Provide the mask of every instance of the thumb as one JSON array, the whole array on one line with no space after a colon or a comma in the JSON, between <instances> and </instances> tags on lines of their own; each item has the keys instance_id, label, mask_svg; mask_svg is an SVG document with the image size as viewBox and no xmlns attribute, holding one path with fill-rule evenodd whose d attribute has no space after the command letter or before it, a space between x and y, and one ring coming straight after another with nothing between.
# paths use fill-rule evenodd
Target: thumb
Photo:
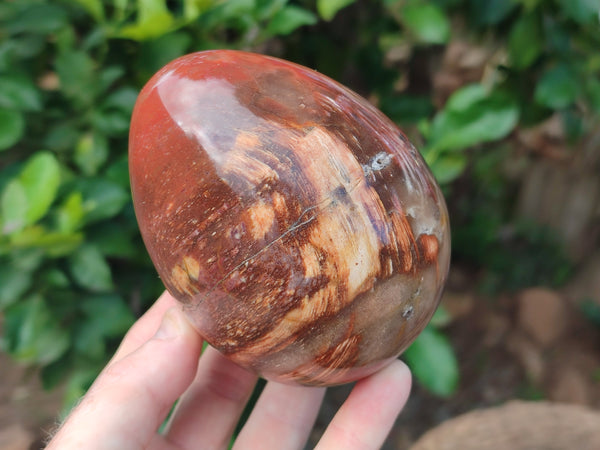
<instances>
[{"instance_id":1,"label":"thumb","mask_svg":"<svg viewBox=\"0 0 600 450\"><path fill-rule=\"evenodd\" d=\"M105 368L47 448L84 448L92 443L95 448L119 448L146 447L154 435L175 401L190 385L195 375L203 341L179 310L171 307L166 313L159 328L153 337L135 351Z\"/></svg>"}]
</instances>

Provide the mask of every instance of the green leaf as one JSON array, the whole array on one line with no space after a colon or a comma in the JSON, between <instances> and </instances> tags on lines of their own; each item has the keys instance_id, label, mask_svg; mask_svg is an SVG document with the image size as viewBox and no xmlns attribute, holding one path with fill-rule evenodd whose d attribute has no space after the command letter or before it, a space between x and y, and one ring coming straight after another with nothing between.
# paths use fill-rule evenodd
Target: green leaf
<instances>
[{"instance_id":1,"label":"green leaf","mask_svg":"<svg viewBox=\"0 0 600 450\"><path fill-rule=\"evenodd\" d=\"M32 284L32 277L29 272L21 270L8 262L3 260L0 264L0 312L12 304L16 303Z\"/></svg>"},{"instance_id":2,"label":"green leaf","mask_svg":"<svg viewBox=\"0 0 600 450\"><path fill-rule=\"evenodd\" d=\"M123 87L108 95L102 103L102 108L109 109L116 109L129 114L132 112L139 92L135 89L130 87Z\"/></svg>"},{"instance_id":3,"label":"green leaf","mask_svg":"<svg viewBox=\"0 0 600 450\"><path fill-rule=\"evenodd\" d=\"M125 191L130 189L129 176L129 165L127 155L123 154L120 158L116 159L111 165L110 164L104 172L104 178L107 180L115 183L122 187Z\"/></svg>"},{"instance_id":4,"label":"green leaf","mask_svg":"<svg viewBox=\"0 0 600 450\"><path fill-rule=\"evenodd\" d=\"M18 233L11 235L11 244L14 248L25 249L39 249L44 251L49 257L57 257L72 253L73 250L79 246L83 238L82 233L68 233L49 231L44 227L39 225L29 226Z\"/></svg>"},{"instance_id":5,"label":"green leaf","mask_svg":"<svg viewBox=\"0 0 600 450\"><path fill-rule=\"evenodd\" d=\"M521 16L512 28L508 40L508 48L509 54L513 67L517 69L523 69L527 68L538 59L543 50L544 44L540 23L537 16L530 14Z\"/></svg>"},{"instance_id":6,"label":"green leaf","mask_svg":"<svg viewBox=\"0 0 600 450\"><path fill-rule=\"evenodd\" d=\"M592 107L596 113L600 114L600 80L594 78L590 78L587 82L586 88L587 94L587 98Z\"/></svg>"},{"instance_id":7,"label":"green leaf","mask_svg":"<svg viewBox=\"0 0 600 450\"><path fill-rule=\"evenodd\" d=\"M137 0L138 22L143 23L154 21L157 17L161 17L165 15L170 15L169 10L166 4L166 0Z\"/></svg>"},{"instance_id":8,"label":"green leaf","mask_svg":"<svg viewBox=\"0 0 600 450\"><path fill-rule=\"evenodd\" d=\"M71 119L66 119L65 121L55 125L49 130L44 140L44 147L57 152L61 152L70 151L76 144L81 132L79 129L77 124Z\"/></svg>"},{"instance_id":9,"label":"green leaf","mask_svg":"<svg viewBox=\"0 0 600 450\"><path fill-rule=\"evenodd\" d=\"M121 66L110 66L105 68L99 73L98 80L98 91L101 92L107 91L115 82L125 74L125 69Z\"/></svg>"},{"instance_id":10,"label":"green leaf","mask_svg":"<svg viewBox=\"0 0 600 450\"><path fill-rule=\"evenodd\" d=\"M183 0L183 14L184 18L187 22L191 22L197 19L207 8L211 2L204 0Z\"/></svg>"},{"instance_id":11,"label":"green leaf","mask_svg":"<svg viewBox=\"0 0 600 450\"><path fill-rule=\"evenodd\" d=\"M86 134L81 136L75 150L73 160L82 172L84 175L91 176L96 175L101 166L106 162L109 154L108 142L105 136L99 133L95 133L93 134Z\"/></svg>"},{"instance_id":12,"label":"green leaf","mask_svg":"<svg viewBox=\"0 0 600 450\"><path fill-rule=\"evenodd\" d=\"M89 318L75 325L73 333L74 349L79 354L84 355L88 358L96 359L100 359L107 353L106 349L106 345L103 337L95 326L91 326L88 322Z\"/></svg>"},{"instance_id":13,"label":"green leaf","mask_svg":"<svg viewBox=\"0 0 600 450\"><path fill-rule=\"evenodd\" d=\"M5 312L5 343L6 349L14 358L23 363L44 365L56 360L68 350L70 342L69 334L56 319L41 296L36 295L14 305Z\"/></svg>"},{"instance_id":14,"label":"green leaf","mask_svg":"<svg viewBox=\"0 0 600 450\"><path fill-rule=\"evenodd\" d=\"M11 253L12 260L11 261L12 265L19 270L23 271L32 272L40 267L43 261L44 257L43 252L36 250L27 250L23 251L15 251Z\"/></svg>"},{"instance_id":15,"label":"green leaf","mask_svg":"<svg viewBox=\"0 0 600 450\"><path fill-rule=\"evenodd\" d=\"M441 304L436 310L430 321L430 325L435 328L438 328L446 326L450 324L452 320L452 316L448 312Z\"/></svg>"},{"instance_id":16,"label":"green leaf","mask_svg":"<svg viewBox=\"0 0 600 450\"><path fill-rule=\"evenodd\" d=\"M519 112L517 102L508 93L500 91L489 93L480 85L470 85L455 92L448 101L444 109L437 114L432 123L429 132L429 147L431 154L436 155L443 151L453 151L465 149L475 145L496 140L503 138L511 132L518 122ZM451 162L452 167L463 163L457 160ZM432 158L428 162L433 163Z\"/></svg>"},{"instance_id":17,"label":"green leaf","mask_svg":"<svg viewBox=\"0 0 600 450\"><path fill-rule=\"evenodd\" d=\"M434 109L431 98L426 95L411 95L406 92L401 95L387 95L381 98L379 106L382 111L389 117L396 122L405 124L410 123L417 123L422 120L431 116Z\"/></svg>"},{"instance_id":18,"label":"green leaf","mask_svg":"<svg viewBox=\"0 0 600 450\"><path fill-rule=\"evenodd\" d=\"M514 0L469 0L470 14L471 18L475 24L482 26L496 25L504 20L518 5Z\"/></svg>"},{"instance_id":19,"label":"green leaf","mask_svg":"<svg viewBox=\"0 0 600 450\"><path fill-rule=\"evenodd\" d=\"M255 5L254 14L257 19L261 21L267 20L271 18L281 9L288 3L288 0L257 0Z\"/></svg>"},{"instance_id":20,"label":"green leaf","mask_svg":"<svg viewBox=\"0 0 600 450\"><path fill-rule=\"evenodd\" d=\"M23 116L20 112L6 109L0 109L0 151L8 149L20 141L24 134L25 128L25 121Z\"/></svg>"},{"instance_id":21,"label":"green leaf","mask_svg":"<svg viewBox=\"0 0 600 450\"><path fill-rule=\"evenodd\" d=\"M324 20L328 21L332 20L337 13L342 9L354 3L357 0L317 0L317 9L318 13Z\"/></svg>"},{"instance_id":22,"label":"green leaf","mask_svg":"<svg viewBox=\"0 0 600 450\"><path fill-rule=\"evenodd\" d=\"M442 185L450 183L460 176L464 172L468 161L464 154L444 154L433 161L430 165L430 167L438 183Z\"/></svg>"},{"instance_id":23,"label":"green leaf","mask_svg":"<svg viewBox=\"0 0 600 450\"><path fill-rule=\"evenodd\" d=\"M456 391L459 378L458 364L452 346L446 337L431 326L427 326L414 342L404 353L404 358L414 374L417 380L422 384L431 392L442 397L449 397Z\"/></svg>"},{"instance_id":24,"label":"green leaf","mask_svg":"<svg viewBox=\"0 0 600 450\"><path fill-rule=\"evenodd\" d=\"M20 180L26 192L28 206L26 218L28 224L32 224L41 218L46 214L56 197L60 183L60 166L54 155L49 152L43 151L37 153L29 159L23 171L20 176Z\"/></svg>"},{"instance_id":25,"label":"green leaf","mask_svg":"<svg viewBox=\"0 0 600 450\"><path fill-rule=\"evenodd\" d=\"M429 44L444 44L449 40L451 30L450 23L443 10L437 6L431 3L411 3L401 10L403 24L411 31L418 41Z\"/></svg>"},{"instance_id":26,"label":"green leaf","mask_svg":"<svg viewBox=\"0 0 600 450\"><path fill-rule=\"evenodd\" d=\"M145 78L149 78L161 68L169 62L186 53L190 47L192 40L189 34L180 31L163 35L155 39L143 42L140 49L138 57L137 65Z\"/></svg>"},{"instance_id":27,"label":"green leaf","mask_svg":"<svg viewBox=\"0 0 600 450\"><path fill-rule=\"evenodd\" d=\"M17 179L13 179L7 184L2 193L1 202L0 217L2 225L2 234L10 234L15 233L23 229L26 224L26 219L28 207L27 193L22 183Z\"/></svg>"},{"instance_id":28,"label":"green leaf","mask_svg":"<svg viewBox=\"0 0 600 450\"><path fill-rule=\"evenodd\" d=\"M99 248L105 256L111 257L130 258L137 254L138 250L132 237L132 233L125 229L122 224L111 223L107 223L92 229L88 229L88 240Z\"/></svg>"},{"instance_id":29,"label":"green leaf","mask_svg":"<svg viewBox=\"0 0 600 450\"><path fill-rule=\"evenodd\" d=\"M50 288L58 288L63 289L71 287L71 282L65 273L61 270L57 268L51 268L43 273L43 279L45 283L47 283Z\"/></svg>"},{"instance_id":30,"label":"green leaf","mask_svg":"<svg viewBox=\"0 0 600 450\"><path fill-rule=\"evenodd\" d=\"M72 192L56 210L56 221L58 230L64 233L71 233L79 229L82 225L85 214L85 210L83 204L83 198L80 192Z\"/></svg>"},{"instance_id":31,"label":"green leaf","mask_svg":"<svg viewBox=\"0 0 600 450\"><path fill-rule=\"evenodd\" d=\"M97 295L85 299L80 306L87 318L86 325L97 330L99 335L105 338L120 337L132 326L135 321L134 315L121 297L117 295Z\"/></svg>"},{"instance_id":32,"label":"green leaf","mask_svg":"<svg viewBox=\"0 0 600 450\"><path fill-rule=\"evenodd\" d=\"M104 7L101 0L70 0L80 5L98 22L104 22Z\"/></svg>"},{"instance_id":33,"label":"green leaf","mask_svg":"<svg viewBox=\"0 0 600 450\"><path fill-rule=\"evenodd\" d=\"M171 30L174 22L174 18L170 12L166 4L166 0L137 0L137 7L138 15L136 24L126 26L120 31L119 36L139 40L144 40L158 37L165 34Z\"/></svg>"},{"instance_id":34,"label":"green leaf","mask_svg":"<svg viewBox=\"0 0 600 450\"><path fill-rule=\"evenodd\" d=\"M60 382L64 381L65 377L73 370L73 365L74 359L71 353L67 351L62 357L43 367L40 372L40 376L42 383L42 385L45 390L49 390L57 387Z\"/></svg>"},{"instance_id":35,"label":"green leaf","mask_svg":"<svg viewBox=\"0 0 600 450\"><path fill-rule=\"evenodd\" d=\"M110 218L118 214L130 199L128 191L118 184L114 182L103 179L88 178L78 180L74 186L74 190L81 192L83 199L83 205L85 212L85 221L88 223Z\"/></svg>"},{"instance_id":36,"label":"green leaf","mask_svg":"<svg viewBox=\"0 0 600 450\"><path fill-rule=\"evenodd\" d=\"M98 91L98 87L95 64L90 55L82 51L72 50L68 50L59 54L55 60L55 68L60 80L60 88L68 98L74 100L78 107L83 107L91 105Z\"/></svg>"},{"instance_id":37,"label":"green leaf","mask_svg":"<svg viewBox=\"0 0 600 450\"><path fill-rule=\"evenodd\" d=\"M585 25L593 23L597 25L600 11L600 0L557 0L566 15L581 25Z\"/></svg>"},{"instance_id":38,"label":"green leaf","mask_svg":"<svg viewBox=\"0 0 600 450\"><path fill-rule=\"evenodd\" d=\"M22 111L40 111L42 107L42 102L40 92L33 82L27 77L19 75L2 75L0 78L0 107L13 110Z\"/></svg>"},{"instance_id":39,"label":"green leaf","mask_svg":"<svg viewBox=\"0 0 600 450\"><path fill-rule=\"evenodd\" d=\"M521 4L526 12L530 12L534 10L538 5L547 0L513 0L517 3Z\"/></svg>"},{"instance_id":40,"label":"green leaf","mask_svg":"<svg viewBox=\"0 0 600 450\"><path fill-rule=\"evenodd\" d=\"M24 33L47 34L55 32L59 30L64 26L68 24L68 16L65 10L59 5L50 3L30 2L16 17L11 20L7 27L8 31L12 33Z\"/></svg>"},{"instance_id":41,"label":"green leaf","mask_svg":"<svg viewBox=\"0 0 600 450\"><path fill-rule=\"evenodd\" d=\"M559 65L546 71L536 86L534 97L537 102L542 105L554 109L562 109L571 105L576 99L579 93L579 82L573 71L567 65Z\"/></svg>"},{"instance_id":42,"label":"green leaf","mask_svg":"<svg viewBox=\"0 0 600 450\"><path fill-rule=\"evenodd\" d=\"M113 283L110 268L103 255L97 247L90 245L83 245L73 253L69 259L69 266L72 276L79 285L91 291L98 292L103 292L112 289Z\"/></svg>"},{"instance_id":43,"label":"green leaf","mask_svg":"<svg viewBox=\"0 0 600 450\"><path fill-rule=\"evenodd\" d=\"M586 319L588 320L596 326L600 328L600 305L590 298L586 298L581 302L580 307L581 311Z\"/></svg>"},{"instance_id":44,"label":"green leaf","mask_svg":"<svg viewBox=\"0 0 600 450\"><path fill-rule=\"evenodd\" d=\"M462 111L467 110L479 102L485 100L489 93L483 85L479 84L472 84L463 87L453 93L451 97L448 99L444 109L455 111Z\"/></svg>"},{"instance_id":45,"label":"green leaf","mask_svg":"<svg viewBox=\"0 0 600 450\"><path fill-rule=\"evenodd\" d=\"M123 136L127 134L129 127L130 115L119 110L109 110L101 109L96 111L93 117L93 126L98 129L98 131L108 136Z\"/></svg>"},{"instance_id":46,"label":"green leaf","mask_svg":"<svg viewBox=\"0 0 600 450\"><path fill-rule=\"evenodd\" d=\"M300 27L306 25L314 25L318 20L312 12L296 6L290 5L279 10L272 18L268 25L267 30L270 34L277 35L285 35L290 33Z\"/></svg>"}]
</instances>

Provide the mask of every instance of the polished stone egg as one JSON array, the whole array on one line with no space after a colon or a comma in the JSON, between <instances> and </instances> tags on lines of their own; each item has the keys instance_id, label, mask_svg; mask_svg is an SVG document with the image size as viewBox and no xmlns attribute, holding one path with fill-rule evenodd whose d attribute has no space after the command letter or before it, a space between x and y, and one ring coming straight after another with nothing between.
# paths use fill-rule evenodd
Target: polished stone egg
<instances>
[{"instance_id":1,"label":"polished stone egg","mask_svg":"<svg viewBox=\"0 0 600 450\"><path fill-rule=\"evenodd\" d=\"M353 381L373 373L398 356L427 324L438 304L448 270L450 250L449 219L442 193L420 154L395 125L366 100L327 77L305 67L271 57L238 51L219 50L188 54L168 64L151 79L139 95L133 114L130 133L130 174L136 214L145 244L164 285L182 304L191 322L207 341L234 362L268 379L312 385L332 385Z\"/></svg>"}]
</instances>

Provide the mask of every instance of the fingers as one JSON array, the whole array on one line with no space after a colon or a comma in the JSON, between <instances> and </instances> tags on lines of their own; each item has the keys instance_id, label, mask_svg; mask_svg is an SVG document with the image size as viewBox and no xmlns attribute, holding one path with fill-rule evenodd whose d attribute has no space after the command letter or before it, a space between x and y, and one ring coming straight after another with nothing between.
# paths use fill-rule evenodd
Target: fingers
<instances>
[{"instance_id":1,"label":"fingers","mask_svg":"<svg viewBox=\"0 0 600 450\"><path fill-rule=\"evenodd\" d=\"M213 348L208 347L203 355L195 378L191 386L179 402L167 430L166 437L168 441L184 449L207 448L227 448L236 425L257 381L257 376L243 369L227 359Z\"/></svg>"},{"instance_id":2,"label":"fingers","mask_svg":"<svg viewBox=\"0 0 600 450\"><path fill-rule=\"evenodd\" d=\"M170 307L178 306L178 303L166 290L147 312L139 318L127 333L117 351L109 364L111 364L132 352L138 348L152 337L158 328L165 313Z\"/></svg>"},{"instance_id":3,"label":"fingers","mask_svg":"<svg viewBox=\"0 0 600 450\"><path fill-rule=\"evenodd\" d=\"M234 449L258 448L266 450L273 449L303 449L313 426L325 392L325 388L316 388L285 385L269 382L263 391L252 413L235 442Z\"/></svg>"},{"instance_id":4,"label":"fingers","mask_svg":"<svg viewBox=\"0 0 600 450\"><path fill-rule=\"evenodd\" d=\"M377 373L356 383L351 393L333 419L316 448L321 450L342 448L347 450L358 449L378 449L383 444L399 413L406 403L411 388L411 377L409 369L403 362L397 360Z\"/></svg>"},{"instance_id":5,"label":"fingers","mask_svg":"<svg viewBox=\"0 0 600 450\"><path fill-rule=\"evenodd\" d=\"M174 402L192 382L202 347L202 340L178 309L172 308L166 314L159 329L151 339L135 351L108 366L100 375L84 398L51 442L48 448L69 449L73 448L122 449L147 448L149 443L156 435L156 431Z\"/></svg>"}]
</instances>

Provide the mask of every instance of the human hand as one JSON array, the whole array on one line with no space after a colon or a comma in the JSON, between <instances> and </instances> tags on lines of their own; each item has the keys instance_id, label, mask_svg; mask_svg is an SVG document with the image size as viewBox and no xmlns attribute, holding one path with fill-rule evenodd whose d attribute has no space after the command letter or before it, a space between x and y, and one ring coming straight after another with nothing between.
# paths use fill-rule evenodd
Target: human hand
<instances>
[{"instance_id":1,"label":"human hand","mask_svg":"<svg viewBox=\"0 0 600 450\"><path fill-rule=\"evenodd\" d=\"M234 364L210 347L201 355L202 339L184 317L173 298L166 292L130 329L115 355L49 443L48 449L227 449L236 425L257 380L256 376ZM317 449L375 449L381 446L408 397L411 383L410 371L401 361L395 361L381 371L358 382L327 428L318 445ZM250 449L286 449L303 448L316 418L325 390L320 388L292 386L268 382L235 443L233 448ZM163 434L157 432L177 398L180 399Z\"/></svg>"}]
</instances>

